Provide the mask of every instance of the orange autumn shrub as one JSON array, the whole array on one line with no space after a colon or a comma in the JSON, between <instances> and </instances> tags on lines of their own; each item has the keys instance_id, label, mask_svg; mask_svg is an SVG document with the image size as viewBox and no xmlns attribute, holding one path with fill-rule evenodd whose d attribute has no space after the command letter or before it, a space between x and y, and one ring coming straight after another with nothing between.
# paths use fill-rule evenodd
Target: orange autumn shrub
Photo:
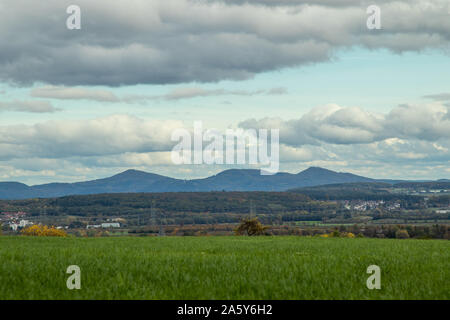
<instances>
[{"instance_id":1,"label":"orange autumn shrub","mask_svg":"<svg viewBox=\"0 0 450 320\"><path fill-rule=\"evenodd\" d=\"M48 236L61 237L65 237L68 235L67 234L64 230L60 230L53 227L49 227L45 225L34 225L29 227L25 228L21 231L23 235L30 236Z\"/></svg>"}]
</instances>

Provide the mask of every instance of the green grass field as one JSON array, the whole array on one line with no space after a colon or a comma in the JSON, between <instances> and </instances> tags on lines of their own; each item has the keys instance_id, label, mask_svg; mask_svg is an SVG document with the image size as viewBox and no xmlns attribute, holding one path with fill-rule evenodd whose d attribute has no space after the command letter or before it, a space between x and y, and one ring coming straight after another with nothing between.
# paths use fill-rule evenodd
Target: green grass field
<instances>
[{"instance_id":1,"label":"green grass field","mask_svg":"<svg viewBox=\"0 0 450 320\"><path fill-rule=\"evenodd\" d=\"M449 279L450 242L442 240L341 239L337 238L273 237L160 237L70 238L0 237L0 299L450 299ZM381 268L381 290L370 290L366 288L367 267L374 264ZM68 265L78 265L81 269L81 290L69 290L66 286Z\"/></svg>"}]
</instances>

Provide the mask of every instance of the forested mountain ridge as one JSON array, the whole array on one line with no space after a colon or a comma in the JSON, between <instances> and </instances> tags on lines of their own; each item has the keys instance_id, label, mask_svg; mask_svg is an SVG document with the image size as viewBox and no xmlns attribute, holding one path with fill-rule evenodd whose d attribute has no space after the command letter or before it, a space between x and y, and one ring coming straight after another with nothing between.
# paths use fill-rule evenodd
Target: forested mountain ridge
<instances>
[{"instance_id":1,"label":"forested mountain ridge","mask_svg":"<svg viewBox=\"0 0 450 320\"><path fill-rule=\"evenodd\" d=\"M351 173L337 172L317 167L311 167L296 174L281 172L274 175L260 175L260 170L238 169L225 170L216 175L201 179L184 180L172 178L152 173L134 170L128 170L108 178L74 183L54 183L31 186L15 182L0 182L0 199L50 198L71 195L81 195L111 193L133 193L146 192L150 193L159 192L199 192L222 191L284 191L297 188L333 184L356 183L365 183L382 181L352 174Z\"/></svg>"}]
</instances>

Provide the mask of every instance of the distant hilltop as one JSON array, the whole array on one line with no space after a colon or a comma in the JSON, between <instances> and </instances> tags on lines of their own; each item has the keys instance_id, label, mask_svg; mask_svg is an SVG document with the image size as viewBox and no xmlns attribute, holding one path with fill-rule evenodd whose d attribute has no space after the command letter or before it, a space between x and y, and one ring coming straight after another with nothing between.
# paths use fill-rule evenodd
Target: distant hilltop
<instances>
[{"instance_id":1,"label":"distant hilltop","mask_svg":"<svg viewBox=\"0 0 450 320\"><path fill-rule=\"evenodd\" d=\"M281 172L274 175L260 175L260 170L246 169L232 169L221 172L216 175L201 179L184 180L136 170L128 170L108 178L74 183L54 183L31 186L16 182L0 182L0 199L50 198L71 195L85 195L90 194L113 193L158 192L198 192L221 191L284 191L297 188L331 184L366 182L375 182L394 183L403 182L396 180L385 180L373 179L349 173L339 172L317 167L311 167L296 174L285 173ZM441 179L443 183L447 179Z\"/></svg>"}]
</instances>

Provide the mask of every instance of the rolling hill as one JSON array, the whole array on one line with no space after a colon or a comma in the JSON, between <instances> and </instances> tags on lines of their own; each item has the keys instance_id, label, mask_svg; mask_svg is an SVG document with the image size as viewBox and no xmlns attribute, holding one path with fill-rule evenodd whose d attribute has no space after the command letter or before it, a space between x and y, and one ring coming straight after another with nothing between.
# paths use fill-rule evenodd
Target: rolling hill
<instances>
[{"instance_id":1,"label":"rolling hill","mask_svg":"<svg viewBox=\"0 0 450 320\"><path fill-rule=\"evenodd\" d=\"M284 191L293 188L326 184L356 182L370 182L375 180L349 173L342 173L316 167L312 167L295 174L281 172L271 176L260 175L260 170L234 169L226 170L216 175L202 179L182 180L136 170L129 170L107 178L89 181L73 183L54 183L31 186L15 182L0 182L0 199L17 199L58 197L68 195L79 195L107 193L152 192L191 192L228 191Z\"/></svg>"},{"instance_id":2,"label":"rolling hill","mask_svg":"<svg viewBox=\"0 0 450 320\"><path fill-rule=\"evenodd\" d=\"M317 167L311 167L296 174L280 172L274 175L260 175L260 170L238 169L232 169L221 172L216 175L201 179L183 180L135 170L128 170L108 178L74 183L54 183L30 186L16 182L0 182L0 199L50 198L71 195L81 195L111 193L170 192L199 192L222 191L284 191L297 188L334 184L383 182L387 180L378 180L356 175L349 173L337 172Z\"/></svg>"}]
</instances>

